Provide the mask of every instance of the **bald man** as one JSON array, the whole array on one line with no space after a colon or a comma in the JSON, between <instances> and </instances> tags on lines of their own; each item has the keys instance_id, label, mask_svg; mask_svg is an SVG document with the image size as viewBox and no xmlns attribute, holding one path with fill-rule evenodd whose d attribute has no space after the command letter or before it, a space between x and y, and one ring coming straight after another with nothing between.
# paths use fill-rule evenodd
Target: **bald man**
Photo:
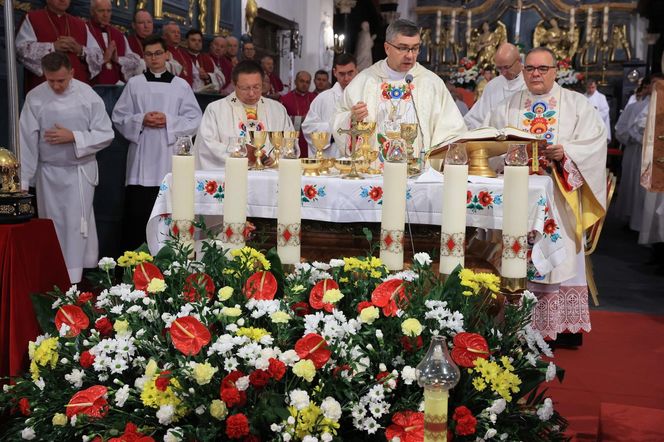
<instances>
[{"instance_id":1,"label":"bald man","mask_svg":"<svg viewBox=\"0 0 664 442\"><path fill-rule=\"evenodd\" d=\"M186 50L180 47L181 39L181 35L179 25L175 22L172 21L163 26L162 32L162 36L167 45L168 51L170 55L169 63L167 63L167 69L172 73L184 79L191 87L193 83L193 68L191 60L186 54Z\"/></svg>"},{"instance_id":2,"label":"bald man","mask_svg":"<svg viewBox=\"0 0 664 442\"><path fill-rule=\"evenodd\" d=\"M317 95L309 91L311 84L311 75L305 71L299 71L295 78L295 89L281 97L281 101L286 109L288 114L292 119L295 130L300 130L301 126L304 119L309 111L310 105ZM299 142L301 153L301 157L307 157L308 149L306 140L301 131L300 131Z\"/></svg>"},{"instance_id":3,"label":"bald man","mask_svg":"<svg viewBox=\"0 0 664 442\"><path fill-rule=\"evenodd\" d=\"M237 65L238 61L239 41L236 37L230 36L226 38L227 42L227 47L226 56L231 62L233 66Z\"/></svg>"},{"instance_id":4,"label":"bald man","mask_svg":"<svg viewBox=\"0 0 664 442\"><path fill-rule=\"evenodd\" d=\"M222 90L232 83L231 81L231 77L233 65L231 60L227 57L227 48L228 44L226 38L218 36L211 41L209 49L209 55L218 69L220 69L224 76L225 82L222 88Z\"/></svg>"},{"instance_id":5,"label":"bald man","mask_svg":"<svg viewBox=\"0 0 664 442\"><path fill-rule=\"evenodd\" d=\"M516 92L525 89L525 85L522 73L522 65L519 50L512 44L508 43L504 43L499 46L496 52L494 59L496 70L501 74L487 83L480 98L472 107L468 113L464 116L464 120L469 130L475 129L486 125L485 121L490 115L491 111L495 110L499 104Z\"/></svg>"}]
</instances>

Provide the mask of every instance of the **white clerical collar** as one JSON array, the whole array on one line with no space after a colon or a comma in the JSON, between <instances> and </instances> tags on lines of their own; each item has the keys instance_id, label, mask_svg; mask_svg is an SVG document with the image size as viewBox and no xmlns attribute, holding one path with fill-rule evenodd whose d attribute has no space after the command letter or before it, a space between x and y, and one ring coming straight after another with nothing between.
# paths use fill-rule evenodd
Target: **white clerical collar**
<instances>
[{"instance_id":1,"label":"white clerical collar","mask_svg":"<svg viewBox=\"0 0 664 442\"><path fill-rule=\"evenodd\" d=\"M159 79L166 71L166 69L165 69L161 72L157 73L153 71L150 68L150 72L154 75L155 78Z\"/></svg>"},{"instance_id":2,"label":"white clerical collar","mask_svg":"<svg viewBox=\"0 0 664 442\"><path fill-rule=\"evenodd\" d=\"M387 74L389 80L395 81L400 80L404 80L405 76L409 73L407 72L400 72L393 70L388 64L386 59L384 66L385 73Z\"/></svg>"}]
</instances>

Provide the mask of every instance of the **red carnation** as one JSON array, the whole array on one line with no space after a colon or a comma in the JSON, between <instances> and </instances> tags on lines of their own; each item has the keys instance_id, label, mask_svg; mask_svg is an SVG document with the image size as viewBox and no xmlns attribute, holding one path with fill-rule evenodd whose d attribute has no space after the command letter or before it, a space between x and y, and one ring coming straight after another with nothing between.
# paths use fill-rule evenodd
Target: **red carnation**
<instances>
[{"instance_id":1,"label":"red carnation","mask_svg":"<svg viewBox=\"0 0 664 442\"><path fill-rule=\"evenodd\" d=\"M357 312L360 313L366 308L371 307L374 305L369 301L361 301L357 306Z\"/></svg>"},{"instance_id":2,"label":"red carnation","mask_svg":"<svg viewBox=\"0 0 664 442\"><path fill-rule=\"evenodd\" d=\"M464 406L460 406L455 409L452 419L456 421L455 432L457 435L464 436L475 434L477 421L468 408Z\"/></svg>"},{"instance_id":3,"label":"red carnation","mask_svg":"<svg viewBox=\"0 0 664 442\"><path fill-rule=\"evenodd\" d=\"M19 400L18 404L20 411L24 416L28 416L31 414L30 405L28 398L24 397Z\"/></svg>"},{"instance_id":4,"label":"red carnation","mask_svg":"<svg viewBox=\"0 0 664 442\"><path fill-rule=\"evenodd\" d=\"M401 442L421 442L424 438L424 413L407 410L408 411L398 412L392 416L392 423L386 428L385 435L387 440L392 440L397 437L399 438Z\"/></svg>"},{"instance_id":5,"label":"red carnation","mask_svg":"<svg viewBox=\"0 0 664 442\"><path fill-rule=\"evenodd\" d=\"M94 298L94 294L90 292L82 292L78 297L76 302L79 306L93 299Z\"/></svg>"},{"instance_id":6,"label":"red carnation","mask_svg":"<svg viewBox=\"0 0 664 442\"><path fill-rule=\"evenodd\" d=\"M314 333L309 333L295 343L295 350L299 357L303 359L308 359L312 361L316 369L320 369L329 360L331 353L327 346L327 343L323 337Z\"/></svg>"},{"instance_id":7,"label":"red carnation","mask_svg":"<svg viewBox=\"0 0 664 442\"><path fill-rule=\"evenodd\" d=\"M229 416L226 420L226 434L229 438L234 439L238 439L248 435L249 433L249 426L247 417L243 413L233 415Z\"/></svg>"},{"instance_id":8,"label":"red carnation","mask_svg":"<svg viewBox=\"0 0 664 442\"><path fill-rule=\"evenodd\" d=\"M243 406L246 402L246 392L238 390L235 384L238 379L245 376L243 372L236 370L227 375L222 381L220 391L221 398L229 408L235 406Z\"/></svg>"},{"instance_id":9,"label":"red carnation","mask_svg":"<svg viewBox=\"0 0 664 442\"><path fill-rule=\"evenodd\" d=\"M270 358L269 361L268 373L277 381L280 381L286 373L286 366L283 362L279 360L274 358Z\"/></svg>"},{"instance_id":10,"label":"red carnation","mask_svg":"<svg viewBox=\"0 0 664 442\"><path fill-rule=\"evenodd\" d=\"M250 434L244 438L243 441L244 442L261 442L261 438L258 436L251 434Z\"/></svg>"},{"instance_id":11,"label":"red carnation","mask_svg":"<svg viewBox=\"0 0 664 442\"><path fill-rule=\"evenodd\" d=\"M79 361L82 368L87 368L91 367L94 363L96 357L87 350L81 353Z\"/></svg>"},{"instance_id":12,"label":"red carnation","mask_svg":"<svg viewBox=\"0 0 664 442\"><path fill-rule=\"evenodd\" d=\"M107 317L103 317L98 319L95 323L95 329L99 332L101 336L110 336L113 331L113 324Z\"/></svg>"},{"instance_id":13,"label":"red carnation","mask_svg":"<svg viewBox=\"0 0 664 442\"><path fill-rule=\"evenodd\" d=\"M350 365L346 364L344 364L340 366L336 366L332 371L332 374L334 378L336 378L340 376L343 371L348 371L346 372L351 373L351 369Z\"/></svg>"},{"instance_id":14,"label":"red carnation","mask_svg":"<svg viewBox=\"0 0 664 442\"><path fill-rule=\"evenodd\" d=\"M418 336L415 338L406 336L402 336L400 340L402 345L406 351L411 353L421 349L423 345L423 341L422 336Z\"/></svg>"},{"instance_id":15,"label":"red carnation","mask_svg":"<svg viewBox=\"0 0 664 442\"><path fill-rule=\"evenodd\" d=\"M161 372L159 376L155 381L155 387L160 391L166 391L170 382L170 377L171 371L166 370L166 371Z\"/></svg>"},{"instance_id":16,"label":"red carnation","mask_svg":"<svg viewBox=\"0 0 664 442\"><path fill-rule=\"evenodd\" d=\"M312 313L312 311L308 303L303 301L295 303L291 306L291 310L298 316L303 317L307 315Z\"/></svg>"},{"instance_id":17,"label":"red carnation","mask_svg":"<svg viewBox=\"0 0 664 442\"><path fill-rule=\"evenodd\" d=\"M271 377L270 373L267 370L258 369L249 374L249 379L250 383L253 387L257 388L261 388L265 387L268 383Z\"/></svg>"},{"instance_id":18,"label":"red carnation","mask_svg":"<svg viewBox=\"0 0 664 442\"><path fill-rule=\"evenodd\" d=\"M456 364L462 367L470 368L474 366L474 361L478 358L488 359L490 353L486 340L480 335L475 333L461 332L456 335L453 340L454 346L451 355L452 358Z\"/></svg>"}]
</instances>

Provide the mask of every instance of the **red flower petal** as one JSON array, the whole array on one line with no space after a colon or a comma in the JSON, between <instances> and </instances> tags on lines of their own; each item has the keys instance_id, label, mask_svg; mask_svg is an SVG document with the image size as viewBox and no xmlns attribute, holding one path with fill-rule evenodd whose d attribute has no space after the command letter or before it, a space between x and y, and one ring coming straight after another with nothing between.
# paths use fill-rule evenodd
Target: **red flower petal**
<instances>
[{"instance_id":1,"label":"red flower petal","mask_svg":"<svg viewBox=\"0 0 664 442\"><path fill-rule=\"evenodd\" d=\"M331 353L327 346L327 343L323 337L314 333L309 333L295 343L295 350L299 357L303 359L308 359L312 361L316 369L320 369L329 360Z\"/></svg>"},{"instance_id":2,"label":"red flower petal","mask_svg":"<svg viewBox=\"0 0 664 442\"><path fill-rule=\"evenodd\" d=\"M457 334L453 339L454 347L451 354L452 358L457 365L464 367L469 368L474 366L474 361L478 358L488 359L490 353L487 342L481 335L473 333L462 332Z\"/></svg>"},{"instance_id":3,"label":"red flower petal","mask_svg":"<svg viewBox=\"0 0 664 442\"><path fill-rule=\"evenodd\" d=\"M250 298L258 300L273 300L277 290L277 283L276 279L272 273L267 271L261 271L255 273L247 279L244 289L245 296L249 299Z\"/></svg>"},{"instance_id":4,"label":"red flower petal","mask_svg":"<svg viewBox=\"0 0 664 442\"><path fill-rule=\"evenodd\" d=\"M323 300L324 295L327 290L335 289L339 289L338 284L334 280L330 279L325 279L318 282L312 289L310 293L309 302L312 308L319 310L324 309L328 312L332 312L334 308L334 304L328 303L324 303Z\"/></svg>"},{"instance_id":5,"label":"red flower petal","mask_svg":"<svg viewBox=\"0 0 664 442\"><path fill-rule=\"evenodd\" d=\"M107 387L100 385L96 385L80 391L73 395L66 407L66 415L70 418L74 416L74 415L83 414L93 418L102 418L108 413L108 403L104 397L107 393Z\"/></svg>"},{"instance_id":6,"label":"red flower petal","mask_svg":"<svg viewBox=\"0 0 664 442\"><path fill-rule=\"evenodd\" d=\"M199 353L203 346L207 345L211 339L211 335L208 329L195 318L191 316L186 316L175 320L170 327L171 338L175 347L185 355L195 355Z\"/></svg>"},{"instance_id":7,"label":"red flower petal","mask_svg":"<svg viewBox=\"0 0 664 442\"><path fill-rule=\"evenodd\" d=\"M163 280L165 278L158 267L151 263L145 262L137 265L134 271L133 280L136 289L139 290L146 291L148 285L151 280L155 278Z\"/></svg>"},{"instance_id":8,"label":"red flower petal","mask_svg":"<svg viewBox=\"0 0 664 442\"><path fill-rule=\"evenodd\" d=\"M200 295L203 290L208 299L213 299L215 288L212 278L207 273L193 273L187 277L183 288L184 296L189 302L192 302L200 300Z\"/></svg>"},{"instance_id":9,"label":"red flower petal","mask_svg":"<svg viewBox=\"0 0 664 442\"><path fill-rule=\"evenodd\" d=\"M408 300L408 297L405 290L406 284L402 279L392 279L382 283L375 288L372 294L371 299L374 306L382 308L385 316L395 316L398 309L404 307Z\"/></svg>"},{"instance_id":10,"label":"red flower petal","mask_svg":"<svg viewBox=\"0 0 664 442\"><path fill-rule=\"evenodd\" d=\"M424 438L424 413L407 410L408 411L398 412L392 416L392 424L387 427L385 434L387 440L391 440L397 436L402 442L421 442Z\"/></svg>"},{"instance_id":11,"label":"red flower petal","mask_svg":"<svg viewBox=\"0 0 664 442\"><path fill-rule=\"evenodd\" d=\"M89 324L89 319L80 307L73 305L64 305L66 306L59 307L55 317L55 321L56 329L59 331L62 325L65 324L70 328L67 334L67 337L73 337L79 335L81 331L88 328Z\"/></svg>"}]
</instances>

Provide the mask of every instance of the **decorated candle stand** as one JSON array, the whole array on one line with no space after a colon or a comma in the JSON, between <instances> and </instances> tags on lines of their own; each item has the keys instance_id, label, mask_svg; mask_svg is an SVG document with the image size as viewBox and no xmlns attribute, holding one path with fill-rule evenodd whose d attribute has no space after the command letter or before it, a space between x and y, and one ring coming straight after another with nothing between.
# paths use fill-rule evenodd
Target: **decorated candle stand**
<instances>
[{"instance_id":1,"label":"decorated candle stand","mask_svg":"<svg viewBox=\"0 0 664 442\"><path fill-rule=\"evenodd\" d=\"M233 137L230 141L228 151L229 155L226 159L225 174L225 195L223 209L223 222L222 229L218 237L223 249L233 250L242 248L245 244L245 233L247 225L246 217L248 182L248 167L247 148L243 137Z\"/></svg>"},{"instance_id":2,"label":"decorated candle stand","mask_svg":"<svg viewBox=\"0 0 664 442\"><path fill-rule=\"evenodd\" d=\"M172 157L172 184L171 188L172 206L172 222L171 233L193 253L194 249L194 206L195 184L195 164L194 157L191 155L192 143L190 136L184 136L177 139L175 145L178 153Z\"/></svg>"},{"instance_id":3,"label":"decorated candle stand","mask_svg":"<svg viewBox=\"0 0 664 442\"><path fill-rule=\"evenodd\" d=\"M293 265L300 262L301 250L301 200L300 196L302 175L302 166L299 156L299 150L296 138L289 138L284 140L285 149L279 163L277 221L277 252L283 265Z\"/></svg>"}]
</instances>

